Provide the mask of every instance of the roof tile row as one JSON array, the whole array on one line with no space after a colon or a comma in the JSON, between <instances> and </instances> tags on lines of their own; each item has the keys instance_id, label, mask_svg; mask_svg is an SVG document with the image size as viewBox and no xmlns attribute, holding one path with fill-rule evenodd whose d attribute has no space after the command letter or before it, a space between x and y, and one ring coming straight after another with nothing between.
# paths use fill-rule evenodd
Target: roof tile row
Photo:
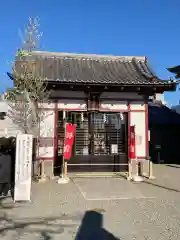
<instances>
[{"instance_id":1,"label":"roof tile row","mask_svg":"<svg viewBox=\"0 0 180 240\"><path fill-rule=\"evenodd\" d=\"M91 84L121 85L164 85L172 83L172 81L161 80L155 76L151 70L145 57L118 57L102 55L75 54L53 53L39 52L35 52L27 59L22 59L16 62L17 67L22 60L25 61L33 60L36 64L35 71L49 81L58 81L64 83Z\"/></svg>"}]
</instances>

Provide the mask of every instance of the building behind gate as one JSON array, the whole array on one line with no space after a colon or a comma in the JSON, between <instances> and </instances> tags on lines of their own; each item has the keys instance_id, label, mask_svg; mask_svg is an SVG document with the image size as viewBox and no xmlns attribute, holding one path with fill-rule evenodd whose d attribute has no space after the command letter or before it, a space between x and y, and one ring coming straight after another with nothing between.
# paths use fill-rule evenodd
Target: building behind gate
<instances>
[{"instance_id":1,"label":"building behind gate","mask_svg":"<svg viewBox=\"0 0 180 240\"><path fill-rule=\"evenodd\" d=\"M136 158L145 162L149 155L148 108L148 103L154 94L166 91L172 91L176 89L176 82L161 80L154 74L150 68L146 57L130 57L83 54L56 53L44 52L35 52L29 57L16 60L16 65L26 62L30 60L35 64L35 71L48 80L48 88L52 90L49 103L44 103L43 111L47 112L47 116L41 125L41 130L42 138L40 150L40 158L45 161L45 170L48 175L59 174L59 170L62 163L64 131L64 126L67 121L76 124L76 133L71 158L68 162L68 172L114 172L127 171L128 167L128 154L130 126L135 125L136 141Z\"/></svg>"}]
</instances>

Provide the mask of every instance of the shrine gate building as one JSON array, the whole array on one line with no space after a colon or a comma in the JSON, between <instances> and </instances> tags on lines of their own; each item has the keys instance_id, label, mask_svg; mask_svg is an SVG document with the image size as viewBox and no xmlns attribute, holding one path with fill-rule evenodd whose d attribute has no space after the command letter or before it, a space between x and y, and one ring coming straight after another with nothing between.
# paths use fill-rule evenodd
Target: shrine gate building
<instances>
[{"instance_id":1,"label":"shrine gate building","mask_svg":"<svg viewBox=\"0 0 180 240\"><path fill-rule=\"evenodd\" d=\"M130 128L133 124L135 126L136 142L136 158L145 162L149 156L149 145L150 135L148 129L148 103L154 94L166 91L174 91L176 88L176 82L171 80L162 80L157 77L150 68L146 57L130 56L115 56L103 55L81 54L43 52L38 51L20 60L16 59L16 63L23 61L34 61L36 70L48 83L48 89L52 90L48 104L44 103L43 111L47 112L47 116L41 124L41 133L42 140L40 150L40 158L45 161L45 170L47 175L59 174L62 161L63 150L64 128L65 122L76 124L75 142L73 146L71 159L67 161L68 173L97 173L102 172L107 173L115 173L128 170L128 148Z\"/></svg>"}]
</instances>

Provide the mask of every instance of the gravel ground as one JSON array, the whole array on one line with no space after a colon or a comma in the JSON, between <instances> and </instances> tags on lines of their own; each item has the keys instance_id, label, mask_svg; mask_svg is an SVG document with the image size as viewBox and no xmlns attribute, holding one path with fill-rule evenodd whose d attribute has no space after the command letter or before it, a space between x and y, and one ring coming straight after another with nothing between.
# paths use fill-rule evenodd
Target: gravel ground
<instances>
[{"instance_id":1,"label":"gravel ground","mask_svg":"<svg viewBox=\"0 0 180 240\"><path fill-rule=\"evenodd\" d=\"M32 184L32 199L31 203L18 203L14 204L11 199L1 199L0 220L0 240L6 240L16 239L33 240L80 239L111 239L130 240L134 239L141 240L161 240L172 239L170 240L180 239L180 168L173 166L160 166L156 165L154 172L158 179L151 181L147 181L143 183L135 183L129 182L123 179L107 178L95 178L91 179L85 178L72 178L68 184L60 185L53 181L49 181L45 183L36 183Z\"/></svg>"}]
</instances>

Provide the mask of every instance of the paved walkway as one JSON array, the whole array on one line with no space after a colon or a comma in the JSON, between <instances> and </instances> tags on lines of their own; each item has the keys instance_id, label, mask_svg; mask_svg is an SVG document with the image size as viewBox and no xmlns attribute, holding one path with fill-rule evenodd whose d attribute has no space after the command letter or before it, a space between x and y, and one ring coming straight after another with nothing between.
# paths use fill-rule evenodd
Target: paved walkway
<instances>
[{"instance_id":1,"label":"paved walkway","mask_svg":"<svg viewBox=\"0 0 180 240\"><path fill-rule=\"evenodd\" d=\"M31 203L19 203L13 204L11 200L7 199L1 201L0 218L0 240L20 239L29 240L41 239L45 240L68 239L94 239L92 240L108 239L133 240L131 239L144 240L161 240L172 239L170 240L180 239L180 168L176 166L161 166L155 165L155 175L158 176L156 180L139 183L128 182L122 178L72 178L68 184L62 185L58 185L55 181L51 181L32 185L32 199Z\"/></svg>"}]
</instances>

